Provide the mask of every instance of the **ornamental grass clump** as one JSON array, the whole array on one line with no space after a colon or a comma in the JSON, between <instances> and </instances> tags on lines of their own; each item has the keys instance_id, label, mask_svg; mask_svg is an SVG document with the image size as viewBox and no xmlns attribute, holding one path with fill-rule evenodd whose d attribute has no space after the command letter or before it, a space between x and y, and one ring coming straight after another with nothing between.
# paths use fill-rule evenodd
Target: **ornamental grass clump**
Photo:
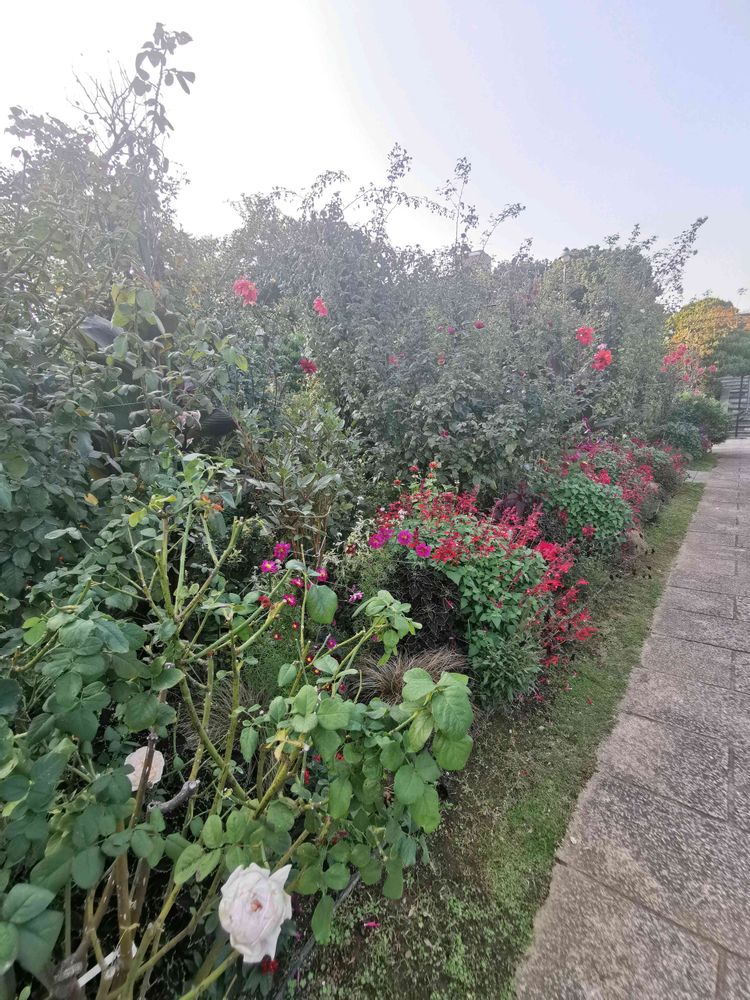
<instances>
[{"instance_id":1,"label":"ornamental grass clump","mask_svg":"<svg viewBox=\"0 0 750 1000\"><path fill-rule=\"evenodd\" d=\"M425 839L441 822L437 783L444 770L462 770L471 750L472 709L465 675L449 669L436 676L416 665L403 672L401 693L390 702L361 699L359 662L364 652L377 648L382 666L419 627L405 605L383 589L358 600L351 635L331 636L339 602L324 570L290 556L290 543L272 545L247 588L229 590L223 571L241 536L242 522L234 518L222 543L213 515L231 501L221 466L190 455L171 495L153 495L110 523L106 537L120 555L108 573L99 551L61 578L76 585L64 598L44 601L44 586L36 592L37 612L4 636L6 661L0 681L0 796L6 820L0 833L0 971L35 994L122 999L162 995L190 1000L208 989L268 992L270 975L294 934L293 903L305 896L312 933L321 943L329 939L335 894L356 874L392 899L402 894L404 868L427 850ZM266 636L293 636L292 656L279 667L272 698L250 702L256 654ZM216 685L229 685L222 695L226 726L219 739L212 724L211 704ZM121 590L129 596L127 616L107 604ZM59 594L60 581L48 580L49 593ZM169 987L158 985L168 967Z\"/></svg>"}]
</instances>

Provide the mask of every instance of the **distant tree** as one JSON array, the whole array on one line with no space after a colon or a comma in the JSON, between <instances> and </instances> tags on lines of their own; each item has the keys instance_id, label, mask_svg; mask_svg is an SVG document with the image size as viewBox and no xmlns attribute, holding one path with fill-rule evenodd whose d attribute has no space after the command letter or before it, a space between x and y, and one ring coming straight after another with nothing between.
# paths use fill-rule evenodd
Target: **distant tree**
<instances>
[{"instance_id":1,"label":"distant tree","mask_svg":"<svg viewBox=\"0 0 750 1000\"><path fill-rule=\"evenodd\" d=\"M667 323L671 342L675 345L684 343L698 357L706 359L712 355L723 339L739 326L739 311L731 302L713 297L706 297L690 303L671 315Z\"/></svg>"}]
</instances>

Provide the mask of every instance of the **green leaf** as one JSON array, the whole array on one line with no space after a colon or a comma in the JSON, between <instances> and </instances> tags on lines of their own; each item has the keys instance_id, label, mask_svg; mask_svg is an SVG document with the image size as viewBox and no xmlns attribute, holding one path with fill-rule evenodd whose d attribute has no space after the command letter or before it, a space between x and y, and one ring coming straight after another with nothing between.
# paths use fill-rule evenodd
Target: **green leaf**
<instances>
[{"instance_id":1,"label":"green leaf","mask_svg":"<svg viewBox=\"0 0 750 1000\"><path fill-rule=\"evenodd\" d=\"M208 852L201 857L196 867L196 877L199 882L205 879L216 867L220 861L222 856L222 852L221 847Z\"/></svg>"},{"instance_id":2,"label":"green leaf","mask_svg":"<svg viewBox=\"0 0 750 1000\"><path fill-rule=\"evenodd\" d=\"M132 834L130 847L134 854L139 858L145 859L149 856L152 850L152 839L146 830L141 828L136 828ZM152 811L161 815L158 809Z\"/></svg>"},{"instance_id":3,"label":"green leaf","mask_svg":"<svg viewBox=\"0 0 750 1000\"><path fill-rule=\"evenodd\" d=\"M312 916L311 925L315 939L320 944L325 944L330 940L333 911L333 898L325 893L318 902Z\"/></svg>"},{"instance_id":4,"label":"green leaf","mask_svg":"<svg viewBox=\"0 0 750 1000\"><path fill-rule=\"evenodd\" d=\"M338 694L322 698L318 706L317 719L319 726L327 730L336 730L345 729L349 724L351 708L351 703L344 701Z\"/></svg>"},{"instance_id":5,"label":"green leaf","mask_svg":"<svg viewBox=\"0 0 750 1000\"><path fill-rule=\"evenodd\" d=\"M28 462L22 455L14 455L3 458L2 463L5 470L12 479L19 480L26 476L28 469Z\"/></svg>"},{"instance_id":6,"label":"green leaf","mask_svg":"<svg viewBox=\"0 0 750 1000\"><path fill-rule=\"evenodd\" d=\"M0 511L7 512L11 510L13 505L12 500L12 494L10 486L7 479L3 476L0 476Z\"/></svg>"},{"instance_id":7,"label":"green leaf","mask_svg":"<svg viewBox=\"0 0 750 1000\"><path fill-rule=\"evenodd\" d=\"M194 843L188 846L179 856L175 865L174 872L174 880L176 885L181 885L187 882L196 872L201 859L204 855L204 851L200 844Z\"/></svg>"},{"instance_id":8,"label":"green leaf","mask_svg":"<svg viewBox=\"0 0 750 1000\"><path fill-rule=\"evenodd\" d=\"M60 847L53 851L36 864L32 870L30 876L33 884L42 886L54 893L58 893L68 880L71 872L73 852L67 840Z\"/></svg>"},{"instance_id":9,"label":"green leaf","mask_svg":"<svg viewBox=\"0 0 750 1000\"><path fill-rule=\"evenodd\" d=\"M39 975L48 962L52 954L63 923L63 914L56 911L45 911L19 928L18 961L25 969L35 975Z\"/></svg>"},{"instance_id":10,"label":"green leaf","mask_svg":"<svg viewBox=\"0 0 750 1000\"><path fill-rule=\"evenodd\" d=\"M396 740L390 740L383 745L380 756L380 760L384 768L389 771L394 772L401 766L404 760L404 755L400 743Z\"/></svg>"},{"instance_id":11,"label":"green leaf","mask_svg":"<svg viewBox=\"0 0 750 1000\"><path fill-rule=\"evenodd\" d=\"M410 805L420 798L425 789L425 783L412 764L404 764L396 773L394 781L394 792L397 799L405 805Z\"/></svg>"},{"instance_id":12,"label":"green leaf","mask_svg":"<svg viewBox=\"0 0 750 1000\"><path fill-rule=\"evenodd\" d=\"M148 510L145 506L132 512L128 518L128 523L131 528L135 528L148 514Z\"/></svg>"},{"instance_id":13,"label":"green leaf","mask_svg":"<svg viewBox=\"0 0 750 1000\"><path fill-rule=\"evenodd\" d=\"M125 705L122 719L131 731L137 732L151 727L156 720L159 704L157 697L149 692L141 692L130 698Z\"/></svg>"},{"instance_id":14,"label":"green leaf","mask_svg":"<svg viewBox=\"0 0 750 1000\"><path fill-rule=\"evenodd\" d=\"M386 865L386 878L383 887L383 894L386 898L393 899L399 899L403 894L403 866L400 860L396 858L390 858Z\"/></svg>"},{"instance_id":15,"label":"green leaf","mask_svg":"<svg viewBox=\"0 0 750 1000\"><path fill-rule=\"evenodd\" d=\"M99 847L94 845L76 853L73 858L72 869L72 878L80 888L87 890L95 886L101 877L104 869L104 858Z\"/></svg>"},{"instance_id":16,"label":"green leaf","mask_svg":"<svg viewBox=\"0 0 750 1000\"><path fill-rule=\"evenodd\" d=\"M173 687L180 683L184 675L183 671L174 667L168 667L160 672L158 676L152 681L152 691L162 691Z\"/></svg>"},{"instance_id":17,"label":"green leaf","mask_svg":"<svg viewBox=\"0 0 750 1000\"><path fill-rule=\"evenodd\" d=\"M337 891L344 889L349 881L350 875L348 867L344 864L339 863L329 866L323 873L324 882L328 888Z\"/></svg>"},{"instance_id":18,"label":"green leaf","mask_svg":"<svg viewBox=\"0 0 750 1000\"><path fill-rule=\"evenodd\" d=\"M316 584L308 592L305 605L306 611L312 621L321 624L330 624L335 616L338 604L338 600L334 591L328 586Z\"/></svg>"},{"instance_id":19,"label":"green leaf","mask_svg":"<svg viewBox=\"0 0 750 1000\"><path fill-rule=\"evenodd\" d=\"M412 668L404 673L403 698L406 701L421 701L426 695L430 694L435 690L436 686L432 678L428 672L421 668Z\"/></svg>"},{"instance_id":20,"label":"green leaf","mask_svg":"<svg viewBox=\"0 0 750 1000\"><path fill-rule=\"evenodd\" d=\"M223 842L223 827L221 819L217 814L208 815L201 832L201 837L206 847L210 849L214 849L220 847Z\"/></svg>"},{"instance_id":21,"label":"green leaf","mask_svg":"<svg viewBox=\"0 0 750 1000\"><path fill-rule=\"evenodd\" d=\"M447 771L459 771L465 767L473 745L473 740L468 734L457 739L450 739L438 733L432 743L432 750L440 767Z\"/></svg>"},{"instance_id":22,"label":"green leaf","mask_svg":"<svg viewBox=\"0 0 750 1000\"><path fill-rule=\"evenodd\" d=\"M249 762L252 760L258 745L259 739L258 732L251 726L246 726L241 730L240 737L240 748L244 761Z\"/></svg>"},{"instance_id":23,"label":"green leaf","mask_svg":"<svg viewBox=\"0 0 750 1000\"><path fill-rule=\"evenodd\" d=\"M48 908L54 897L53 893L47 889L37 885L21 883L13 886L3 902L2 909L2 919L18 925L26 923Z\"/></svg>"},{"instance_id":24,"label":"green leaf","mask_svg":"<svg viewBox=\"0 0 750 1000\"><path fill-rule=\"evenodd\" d=\"M352 783L346 778L338 777L330 784L329 793L328 813L335 819L339 819L343 818L347 815L353 792Z\"/></svg>"},{"instance_id":25,"label":"green leaf","mask_svg":"<svg viewBox=\"0 0 750 1000\"><path fill-rule=\"evenodd\" d=\"M6 716L11 717L15 716L21 696L21 689L18 683L13 679L2 678L0 681L0 716Z\"/></svg>"},{"instance_id":26,"label":"green leaf","mask_svg":"<svg viewBox=\"0 0 750 1000\"><path fill-rule=\"evenodd\" d=\"M4 974L13 964L17 957L19 944L19 934L17 929L13 924L2 922L0 925L0 975Z\"/></svg>"},{"instance_id":27,"label":"green leaf","mask_svg":"<svg viewBox=\"0 0 750 1000\"><path fill-rule=\"evenodd\" d=\"M291 829L294 824L296 817L296 812L285 803L279 799L275 799L268 807L266 814L267 821L275 830L282 831L287 831Z\"/></svg>"},{"instance_id":28,"label":"green leaf","mask_svg":"<svg viewBox=\"0 0 750 1000\"><path fill-rule=\"evenodd\" d=\"M427 833L433 833L437 828L440 821L440 809L438 793L434 787L430 786L426 788L422 796L411 805L410 810L413 820Z\"/></svg>"},{"instance_id":29,"label":"green leaf","mask_svg":"<svg viewBox=\"0 0 750 1000\"><path fill-rule=\"evenodd\" d=\"M416 759L414 763L417 771L426 783L432 783L436 782L440 775L440 769L431 754L427 751L423 751Z\"/></svg>"},{"instance_id":30,"label":"green leaf","mask_svg":"<svg viewBox=\"0 0 750 1000\"><path fill-rule=\"evenodd\" d=\"M452 685L435 693L431 703L432 714L438 729L449 738L457 739L466 735L472 723L473 715L467 689L459 685Z\"/></svg>"},{"instance_id":31,"label":"green leaf","mask_svg":"<svg viewBox=\"0 0 750 1000\"><path fill-rule=\"evenodd\" d=\"M352 847L350 855L351 862L356 865L360 869L368 865L372 857L371 848L366 844L357 844Z\"/></svg>"},{"instance_id":32,"label":"green leaf","mask_svg":"<svg viewBox=\"0 0 750 1000\"><path fill-rule=\"evenodd\" d=\"M279 670L277 681L279 687L284 688L290 685L296 678L298 670L298 666L293 663L282 664Z\"/></svg>"},{"instance_id":33,"label":"green leaf","mask_svg":"<svg viewBox=\"0 0 750 1000\"><path fill-rule=\"evenodd\" d=\"M293 701L293 708L294 712L304 717L310 715L315 709L317 705L317 689L310 685L305 685L300 690L295 697Z\"/></svg>"},{"instance_id":34,"label":"green leaf","mask_svg":"<svg viewBox=\"0 0 750 1000\"><path fill-rule=\"evenodd\" d=\"M428 710L425 710L416 717L407 731L405 741L408 750L415 753L421 750L433 732L433 720Z\"/></svg>"},{"instance_id":35,"label":"green leaf","mask_svg":"<svg viewBox=\"0 0 750 1000\"><path fill-rule=\"evenodd\" d=\"M115 622L104 619L100 619L96 621L96 629L108 650L114 653L127 653L130 647L127 639Z\"/></svg>"}]
</instances>

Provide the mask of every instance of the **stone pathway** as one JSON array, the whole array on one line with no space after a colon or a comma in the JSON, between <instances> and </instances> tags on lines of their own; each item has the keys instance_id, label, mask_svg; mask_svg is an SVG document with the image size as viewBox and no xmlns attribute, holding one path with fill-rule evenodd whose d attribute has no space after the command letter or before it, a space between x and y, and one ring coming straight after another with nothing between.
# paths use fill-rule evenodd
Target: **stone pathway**
<instances>
[{"instance_id":1,"label":"stone pathway","mask_svg":"<svg viewBox=\"0 0 750 1000\"><path fill-rule=\"evenodd\" d=\"M719 458L670 575L638 668L632 674L615 729L599 753L598 769L581 795L565 839L559 847L548 899L536 918L534 943L517 975L516 988L518 1000L750 1000L750 440L728 442L715 450Z\"/></svg>"}]
</instances>

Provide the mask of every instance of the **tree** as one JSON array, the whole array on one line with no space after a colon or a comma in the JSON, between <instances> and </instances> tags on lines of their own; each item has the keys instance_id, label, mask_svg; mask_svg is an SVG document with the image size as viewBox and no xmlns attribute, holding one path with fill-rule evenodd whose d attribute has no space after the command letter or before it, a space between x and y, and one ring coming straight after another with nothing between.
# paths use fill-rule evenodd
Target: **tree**
<instances>
[{"instance_id":1,"label":"tree","mask_svg":"<svg viewBox=\"0 0 750 1000\"><path fill-rule=\"evenodd\" d=\"M692 302L670 316L667 323L671 342L675 345L684 344L700 358L708 358L718 346L721 340L739 326L739 311L731 302L713 297L707 297Z\"/></svg>"}]
</instances>

